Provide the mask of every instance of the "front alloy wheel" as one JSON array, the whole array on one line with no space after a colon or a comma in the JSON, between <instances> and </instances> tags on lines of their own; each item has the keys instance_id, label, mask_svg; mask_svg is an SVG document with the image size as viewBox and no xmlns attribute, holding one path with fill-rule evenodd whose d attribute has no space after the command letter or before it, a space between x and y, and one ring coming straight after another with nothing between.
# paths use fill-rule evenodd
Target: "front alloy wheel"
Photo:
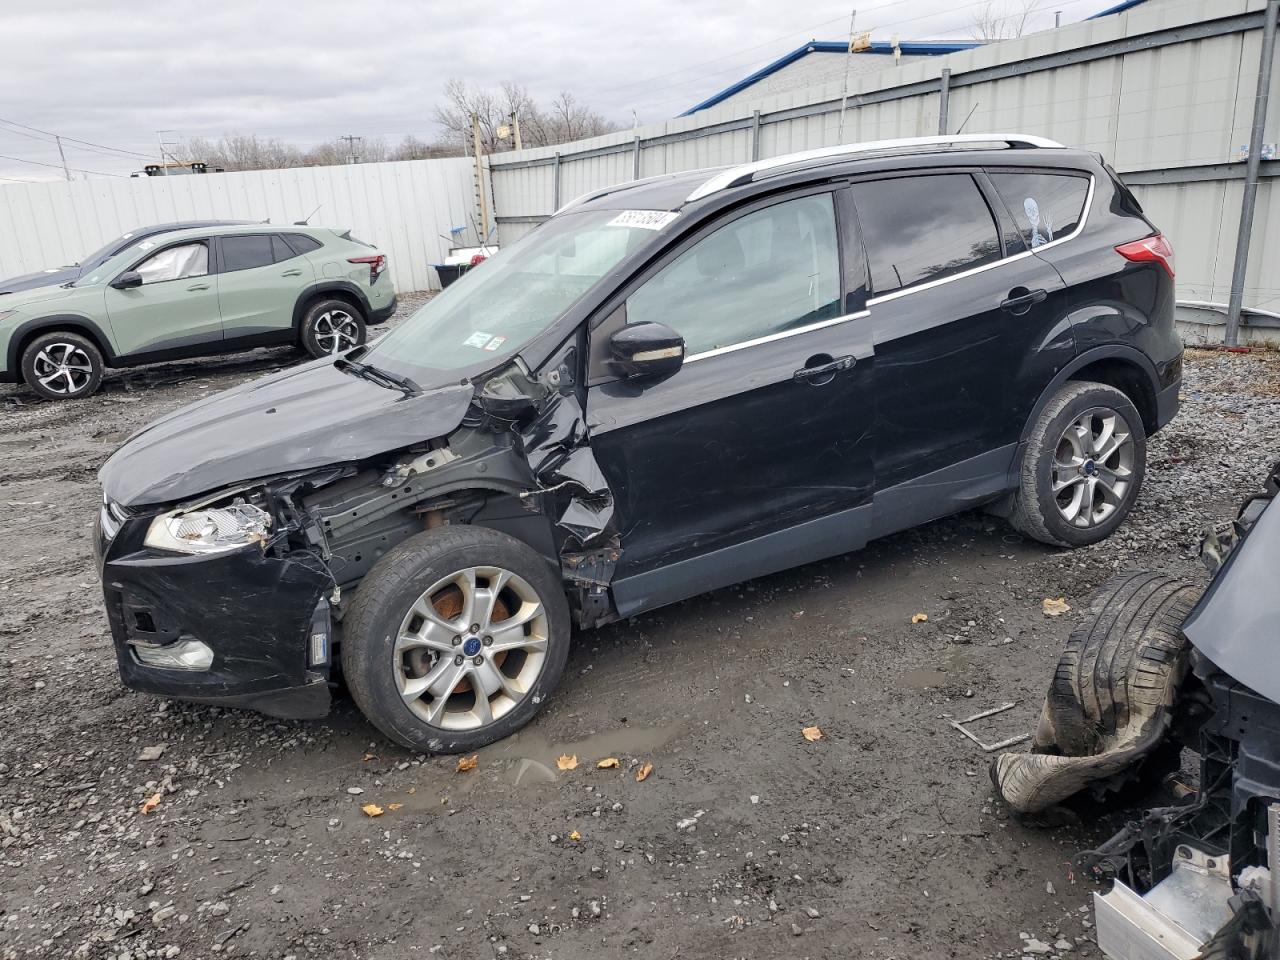
<instances>
[{"instance_id":1,"label":"front alloy wheel","mask_svg":"<svg viewBox=\"0 0 1280 960\"><path fill-rule=\"evenodd\" d=\"M87 353L75 344L63 341L54 341L36 352L33 363L33 371L38 382L49 392L65 397L73 396L83 392L93 379L94 369Z\"/></svg>"},{"instance_id":2,"label":"front alloy wheel","mask_svg":"<svg viewBox=\"0 0 1280 960\"><path fill-rule=\"evenodd\" d=\"M346 310L334 309L319 315L315 320L313 336L317 344L325 354L334 355L357 345L360 341L360 328L355 318Z\"/></svg>"},{"instance_id":3,"label":"front alloy wheel","mask_svg":"<svg viewBox=\"0 0 1280 960\"><path fill-rule=\"evenodd\" d=\"M569 609L558 567L528 545L493 529L463 525L448 525L410 537L386 553L363 578L344 619L341 646L342 667L352 697L371 722L394 741L416 751L435 753L468 752L517 731L536 715L558 683L567 659L571 629Z\"/></svg>"},{"instance_id":4,"label":"front alloy wheel","mask_svg":"<svg viewBox=\"0 0 1280 960\"><path fill-rule=\"evenodd\" d=\"M532 691L545 663L549 625L545 608L533 586L512 572L498 567L469 567L444 577L421 594L402 621L395 643L394 654L397 685L404 701L425 723L451 730L473 730L491 724L517 706Z\"/></svg>"}]
</instances>

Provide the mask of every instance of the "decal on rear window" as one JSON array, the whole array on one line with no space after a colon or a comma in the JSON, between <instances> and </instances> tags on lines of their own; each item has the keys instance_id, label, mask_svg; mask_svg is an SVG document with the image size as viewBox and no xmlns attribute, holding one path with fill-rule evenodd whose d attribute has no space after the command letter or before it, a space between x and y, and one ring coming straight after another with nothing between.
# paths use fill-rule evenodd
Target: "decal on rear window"
<instances>
[{"instance_id":1,"label":"decal on rear window","mask_svg":"<svg viewBox=\"0 0 1280 960\"><path fill-rule=\"evenodd\" d=\"M607 226L617 226L655 230L661 230L675 220L678 214L674 212L645 210L628 210L620 213L608 222Z\"/></svg>"}]
</instances>

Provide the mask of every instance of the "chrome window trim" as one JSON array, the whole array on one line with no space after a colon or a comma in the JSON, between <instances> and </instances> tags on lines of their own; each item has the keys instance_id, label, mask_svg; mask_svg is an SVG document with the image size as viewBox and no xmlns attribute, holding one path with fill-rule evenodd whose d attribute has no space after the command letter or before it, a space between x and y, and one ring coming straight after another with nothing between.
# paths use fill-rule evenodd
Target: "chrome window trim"
<instances>
[{"instance_id":1,"label":"chrome window trim","mask_svg":"<svg viewBox=\"0 0 1280 960\"><path fill-rule=\"evenodd\" d=\"M686 357L685 364L768 343L853 320L869 316L868 309L857 312L806 325L792 330L788 330L717 348Z\"/></svg>"},{"instance_id":2,"label":"chrome window trim","mask_svg":"<svg viewBox=\"0 0 1280 960\"><path fill-rule=\"evenodd\" d=\"M1040 251L1069 242L1080 234L1088 223L1095 191L1095 177L1089 173L1089 185L1084 203L1081 219L1077 226L1070 234L1013 255L1004 257L999 260L931 281L899 289L887 294L871 298L866 302L869 308L879 303L891 301L907 295L926 290L998 267L1031 256Z\"/></svg>"}]
</instances>

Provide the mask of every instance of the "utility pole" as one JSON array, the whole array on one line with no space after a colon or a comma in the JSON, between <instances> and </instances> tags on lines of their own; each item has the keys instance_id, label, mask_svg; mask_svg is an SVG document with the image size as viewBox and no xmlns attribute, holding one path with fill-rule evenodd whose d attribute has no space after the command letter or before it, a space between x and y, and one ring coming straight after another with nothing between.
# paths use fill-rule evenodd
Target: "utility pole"
<instances>
[{"instance_id":1,"label":"utility pole","mask_svg":"<svg viewBox=\"0 0 1280 960\"><path fill-rule=\"evenodd\" d=\"M1264 13L1264 27L1256 97L1254 98L1253 117L1235 256L1228 308L1225 320L1224 345L1238 346L1239 331L1258 184L1259 171L1276 39L1277 15L1280 10L1280 0L1268 0Z\"/></svg>"},{"instance_id":2,"label":"utility pole","mask_svg":"<svg viewBox=\"0 0 1280 960\"><path fill-rule=\"evenodd\" d=\"M347 164L359 163L359 157L355 152L355 144L362 141L364 137L351 135L337 137L339 141L347 142Z\"/></svg>"},{"instance_id":3,"label":"utility pole","mask_svg":"<svg viewBox=\"0 0 1280 960\"><path fill-rule=\"evenodd\" d=\"M514 142L514 149L518 151L522 150L522 141L518 113L512 112L511 119Z\"/></svg>"},{"instance_id":4,"label":"utility pole","mask_svg":"<svg viewBox=\"0 0 1280 960\"><path fill-rule=\"evenodd\" d=\"M1061 23L1061 10L1055 12L1055 21L1054 23L1055 29L1059 28Z\"/></svg>"},{"instance_id":5,"label":"utility pole","mask_svg":"<svg viewBox=\"0 0 1280 960\"><path fill-rule=\"evenodd\" d=\"M60 136L55 135L55 139L60 156L65 179L69 182L73 178L71 178L62 144L62 140Z\"/></svg>"},{"instance_id":6,"label":"utility pole","mask_svg":"<svg viewBox=\"0 0 1280 960\"><path fill-rule=\"evenodd\" d=\"M175 132L171 130L156 130L157 140L159 149L160 165L164 176L169 176L169 169L166 163L165 145L163 139L163 133L168 132Z\"/></svg>"},{"instance_id":7,"label":"utility pole","mask_svg":"<svg viewBox=\"0 0 1280 960\"><path fill-rule=\"evenodd\" d=\"M473 112L471 116L473 148L475 159L475 170L477 194L480 213L482 234L479 240L481 246L486 245L489 234L489 222L487 196L487 192L485 184L480 124L477 113Z\"/></svg>"},{"instance_id":8,"label":"utility pole","mask_svg":"<svg viewBox=\"0 0 1280 960\"><path fill-rule=\"evenodd\" d=\"M851 11L848 48L846 54L846 60L838 125L837 143L844 143L843 134L850 73L855 39L854 30L856 18L856 9Z\"/></svg>"}]
</instances>

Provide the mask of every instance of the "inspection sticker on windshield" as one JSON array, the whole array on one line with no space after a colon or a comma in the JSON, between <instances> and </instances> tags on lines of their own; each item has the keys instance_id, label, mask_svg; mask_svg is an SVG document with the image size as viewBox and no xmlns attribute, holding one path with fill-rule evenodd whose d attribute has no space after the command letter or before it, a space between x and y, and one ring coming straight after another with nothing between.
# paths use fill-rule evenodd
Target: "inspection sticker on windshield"
<instances>
[{"instance_id":1,"label":"inspection sticker on windshield","mask_svg":"<svg viewBox=\"0 0 1280 960\"><path fill-rule=\"evenodd\" d=\"M675 220L679 214L675 212L646 210L628 210L622 212L609 222L608 226L618 226L639 228L657 231L662 229Z\"/></svg>"},{"instance_id":2,"label":"inspection sticker on windshield","mask_svg":"<svg viewBox=\"0 0 1280 960\"><path fill-rule=\"evenodd\" d=\"M485 332L475 332L464 341L464 345L473 347L482 348L494 336Z\"/></svg>"},{"instance_id":3,"label":"inspection sticker on windshield","mask_svg":"<svg viewBox=\"0 0 1280 960\"><path fill-rule=\"evenodd\" d=\"M501 336L495 336L482 348L486 351L492 352L497 351L506 340L508 338Z\"/></svg>"}]
</instances>

